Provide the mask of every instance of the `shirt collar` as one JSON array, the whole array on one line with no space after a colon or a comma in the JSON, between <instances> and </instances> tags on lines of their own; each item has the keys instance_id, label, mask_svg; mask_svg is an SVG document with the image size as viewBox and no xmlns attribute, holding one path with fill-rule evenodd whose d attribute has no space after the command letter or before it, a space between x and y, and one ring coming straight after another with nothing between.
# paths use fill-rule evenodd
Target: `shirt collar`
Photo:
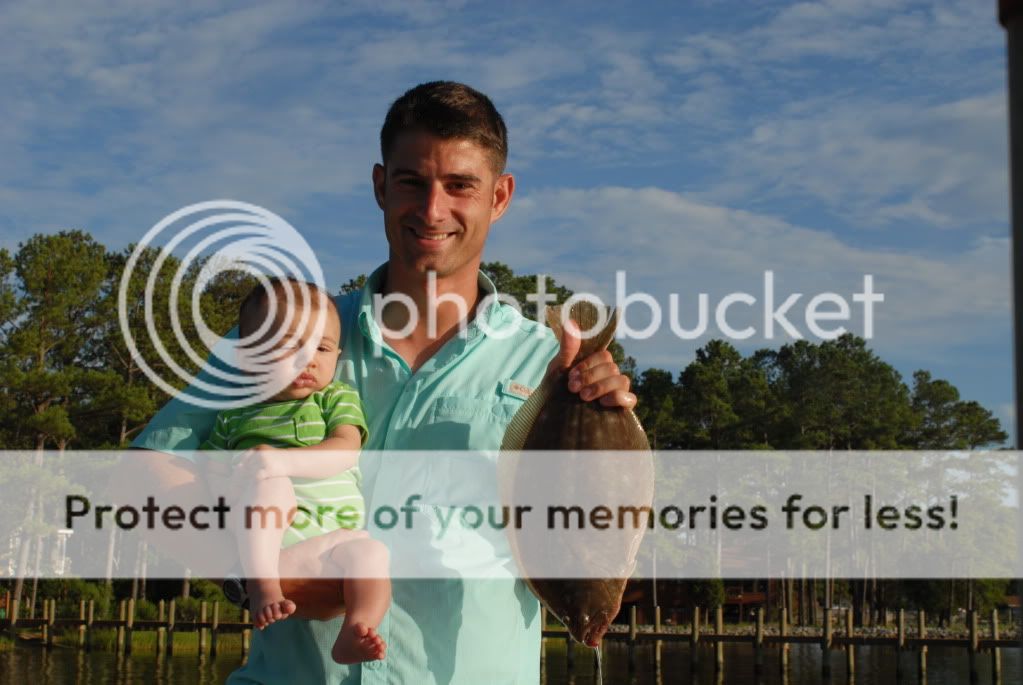
<instances>
[{"instance_id":1,"label":"shirt collar","mask_svg":"<svg viewBox=\"0 0 1023 685\"><path fill-rule=\"evenodd\" d=\"M368 278L360 294L358 321L362 333L376 344L383 344L382 334L375 320L373 308L374 296L382 292L387 272L386 263L376 269ZM484 329L495 330L512 321L517 313L512 307L502 305L499 299L495 296L488 303L466 327L465 339L471 341L485 333ZM490 295L496 295L497 291L495 284L485 273L479 270L477 282L484 298ZM481 319L487 326L481 326Z\"/></svg>"}]
</instances>

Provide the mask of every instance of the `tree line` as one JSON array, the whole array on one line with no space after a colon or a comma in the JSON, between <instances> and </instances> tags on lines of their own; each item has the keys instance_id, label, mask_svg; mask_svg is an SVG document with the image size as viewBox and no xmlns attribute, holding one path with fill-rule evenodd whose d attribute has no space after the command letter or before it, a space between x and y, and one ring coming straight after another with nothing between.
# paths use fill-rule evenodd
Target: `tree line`
<instances>
[{"instance_id":1,"label":"tree line","mask_svg":"<svg viewBox=\"0 0 1023 685\"><path fill-rule=\"evenodd\" d=\"M126 447L171 395L151 382L140 367L139 356L177 390L186 383L169 371L173 363L194 374L199 366L184 346L174 343L171 311L176 312L186 341L200 353L212 345L193 320L191 294L198 287L200 316L212 336L222 335L234 325L239 301L257 281L249 274L225 270L213 276L204 260L187 266L176 293L171 278L181 262L152 248L144 250L126 291L125 312L140 355L129 352L118 321L118 289L132 247L111 251L82 230L34 235L13 252L0 248L0 445L5 449L117 449ZM818 343L801 341L744 355L726 341L712 340L696 351L695 359L681 370L644 369L615 342L611 350L622 369L632 377L639 404L636 410L656 450L800 449L805 450L926 449L971 449L1005 443L1007 436L996 417L979 403L963 399L954 385L923 370L914 373L911 385L856 336L848 335ZM881 606L886 592L933 604L935 595L950 612L958 585L940 585L931 591L875 583L874 588L850 586L849 591L864 608ZM518 298L527 317L536 315L525 296L535 289L535 275L516 275L507 265L495 262L482 265L500 291ZM147 308L145 288L152 276L151 323L168 350L162 358L143 325ZM691 587L693 596L720 600L720 583ZM547 276L547 290L562 302L573 293ZM364 275L338 285L336 292L345 293L364 284ZM16 555L28 560L28 535L20 535ZM42 533L37 532L36 559L40 554ZM996 601L1005 590L987 592Z\"/></svg>"}]
</instances>

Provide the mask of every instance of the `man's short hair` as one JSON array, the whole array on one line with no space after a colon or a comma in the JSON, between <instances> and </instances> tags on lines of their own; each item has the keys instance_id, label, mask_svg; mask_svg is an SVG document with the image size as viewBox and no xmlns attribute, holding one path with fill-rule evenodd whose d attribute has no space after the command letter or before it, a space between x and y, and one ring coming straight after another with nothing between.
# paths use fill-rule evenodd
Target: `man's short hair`
<instances>
[{"instance_id":1,"label":"man's short hair","mask_svg":"<svg viewBox=\"0 0 1023 685\"><path fill-rule=\"evenodd\" d=\"M406 92L392 104L386 116L380 135L382 159L386 166L394 142L398 135L406 131L423 131L443 139L457 138L470 140L491 153L497 174L504 172L508 151L507 130L503 119L490 99L482 93L464 84L448 81L435 81L418 85Z\"/></svg>"},{"instance_id":2,"label":"man's short hair","mask_svg":"<svg viewBox=\"0 0 1023 685\"><path fill-rule=\"evenodd\" d=\"M318 308L325 299L328 308L338 312L332 297L326 292L313 283L290 277L269 277L267 286L260 282L246 295L239 308L239 317L238 321L239 337L243 338L256 332L266 319L269 313L269 299L272 293L279 311L287 306L288 300L287 288L291 290L293 303L297 306L301 306L304 300L311 308ZM304 299L300 288L307 291Z\"/></svg>"}]
</instances>

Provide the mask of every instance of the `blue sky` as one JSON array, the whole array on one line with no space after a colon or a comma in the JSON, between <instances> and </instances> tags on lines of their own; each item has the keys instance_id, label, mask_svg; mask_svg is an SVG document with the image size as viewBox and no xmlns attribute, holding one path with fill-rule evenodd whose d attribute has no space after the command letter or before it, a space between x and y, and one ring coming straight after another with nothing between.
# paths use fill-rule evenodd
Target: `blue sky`
<instances>
[{"instance_id":1,"label":"blue sky","mask_svg":"<svg viewBox=\"0 0 1023 685\"><path fill-rule=\"evenodd\" d=\"M127 245L167 214L187 204L224 197L262 205L288 219L315 247L331 285L372 269L387 256L380 218L369 188L380 123L390 102L412 84L441 78L465 81L489 94L507 119L517 191L510 213L494 227L485 258L504 261L520 272L546 271L570 286L610 296L616 268L627 270L630 288L647 290L665 304L671 292L692 309L697 293L760 292L764 270L774 270L778 293L855 292L868 272L887 301L878 306L872 347L908 377L925 367L991 408L1008 427L1012 398L1004 37L992 2L869 0L653 3L634 8L622 3L517 3L496 8L492 3L417 4L382 0L360 3L75 2L56 8L39 2L0 5L0 77L5 86L0 131L0 246L11 248L33 233L81 227L112 248ZM625 344L642 365L681 370L704 339L683 343L668 333ZM787 341L753 338L738 345L743 351Z\"/></svg>"}]
</instances>

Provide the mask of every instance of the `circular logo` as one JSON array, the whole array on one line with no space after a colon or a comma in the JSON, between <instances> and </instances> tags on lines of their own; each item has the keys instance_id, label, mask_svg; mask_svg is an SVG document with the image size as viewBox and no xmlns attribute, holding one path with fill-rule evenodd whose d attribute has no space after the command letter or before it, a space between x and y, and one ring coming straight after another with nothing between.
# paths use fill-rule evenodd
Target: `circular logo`
<instances>
[{"instance_id":1,"label":"circular logo","mask_svg":"<svg viewBox=\"0 0 1023 685\"><path fill-rule=\"evenodd\" d=\"M155 224L134 248L125 265L118 289L118 323L131 356L149 379L163 391L193 405L216 410L239 407L273 398L294 382L314 355L327 322L329 308L320 304L327 295L321 267L310 245L290 223L265 208L234 200L213 200L184 207ZM203 318L202 295L212 281L229 270L253 277L263 291L251 307L252 317L244 336L222 336L213 331ZM173 382L175 378L188 384L183 391ZM187 335L182 316L191 326ZM192 374L185 365L200 369ZM310 284L293 287L286 283Z\"/></svg>"}]
</instances>

